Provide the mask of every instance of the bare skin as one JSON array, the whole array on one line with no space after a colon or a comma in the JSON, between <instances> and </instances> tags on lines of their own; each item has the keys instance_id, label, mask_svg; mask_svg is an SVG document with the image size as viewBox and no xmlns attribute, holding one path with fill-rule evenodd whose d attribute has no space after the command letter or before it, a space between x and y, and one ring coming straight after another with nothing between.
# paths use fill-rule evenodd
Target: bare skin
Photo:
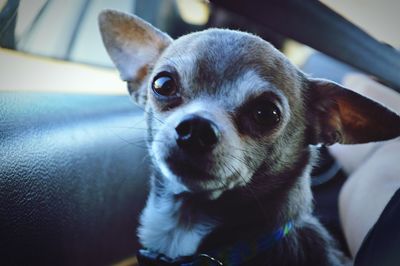
<instances>
[{"instance_id":1,"label":"bare skin","mask_svg":"<svg viewBox=\"0 0 400 266\"><path fill-rule=\"evenodd\" d=\"M334 145L329 148L333 155L342 165L345 171L349 174L349 178L343 187L339 196L339 208L340 216L346 239L353 257L356 255L367 233L376 222L387 204L393 195L400 186L400 138L383 142L355 145ZM359 75L348 75L344 81L344 85L363 95L382 103L396 112L400 114L400 95L396 92L380 84L365 76Z\"/></svg>"}]
</instances>

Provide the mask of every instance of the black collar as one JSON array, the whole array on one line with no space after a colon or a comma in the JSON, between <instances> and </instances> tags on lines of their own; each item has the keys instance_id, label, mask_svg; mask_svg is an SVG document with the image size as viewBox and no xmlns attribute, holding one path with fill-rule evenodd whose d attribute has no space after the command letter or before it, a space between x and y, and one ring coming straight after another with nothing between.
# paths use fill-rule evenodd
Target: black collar
<instances>
[{"instance_id":1,"label":"black collar","mask_svg":"<svg viewBox=\"0 0 400 266\"><path fill-rule=\"evenodd\" d=\"M180 257L176 259L172 259L162 254L143 249L139 250L137 254L138 261L140 266L203 266L205 265L210 266L237 265L235 266L241 265L253 259L262 254L273 246L287 235L288 235L293 227L293 223L290 221L287 223L273 232L274 233L262 234L254 239L239 241L232 245L223 247L206 253L201 253L193 256L185 257Z\"/></svg>"}]
</instances>

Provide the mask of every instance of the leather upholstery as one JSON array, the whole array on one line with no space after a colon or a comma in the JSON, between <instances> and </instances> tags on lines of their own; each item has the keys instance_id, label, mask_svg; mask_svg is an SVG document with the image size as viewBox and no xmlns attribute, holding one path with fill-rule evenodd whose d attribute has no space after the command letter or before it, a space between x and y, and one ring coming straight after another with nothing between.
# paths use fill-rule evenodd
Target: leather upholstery
<instances>
[{"instance_id":1,"label":"leather upholstery","mask_svg":"<svg viewBox=\"0 0 400 266\"><path fill-rule=\"evenodd\" d=\"M136 230L138 215L143 206L147 189L148 166L144 137L144 121L143 112L131 102L127 96L102 96L65 94L15 93L0 93L0 265L99 265L110 264L133 254L137 250Z\"/></svg>"}]
</instances>

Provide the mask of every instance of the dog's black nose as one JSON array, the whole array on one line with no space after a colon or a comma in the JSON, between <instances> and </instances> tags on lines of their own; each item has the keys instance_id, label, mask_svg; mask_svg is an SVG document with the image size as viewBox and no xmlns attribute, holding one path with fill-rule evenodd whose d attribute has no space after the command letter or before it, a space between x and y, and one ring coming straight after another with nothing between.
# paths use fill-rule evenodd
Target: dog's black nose
<instances>
[{"instance_id":1,"label":"dog's black nose","mask_svg":"<svg viewBox=\"0 0 400 266\"><path fill-rule=\"evenodd\" d=\"M204 152L211 151L215 146L219 140L220 133L216 125L211 121L205 118L201 117L197 115L189 115L182 120L176 128L177 136L176 140L179 147L187 151L196 152Z\"/></svg>"}]
</instances>

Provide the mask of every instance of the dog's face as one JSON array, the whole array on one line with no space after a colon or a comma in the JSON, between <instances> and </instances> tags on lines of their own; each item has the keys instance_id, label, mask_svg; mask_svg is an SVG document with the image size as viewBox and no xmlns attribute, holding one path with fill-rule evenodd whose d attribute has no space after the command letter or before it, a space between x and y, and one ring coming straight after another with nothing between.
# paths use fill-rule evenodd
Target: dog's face
<instances>
[{"instance_id":1,"label":"dog's face","mask_svg":"<svg viewBox=\"0 0 400 266\"><path fill-rule=\"evenodd\" d=\"M361 96L327 81L309 79L288 61L282 54L265 41L253 35L237 31L213 29L186 35L174 41L166 35L138 18L114 11L104 11L100 17L100 27L107 50L120 71L122 78L128 82L132 97L145 108L148 118L148 136L150 152L157 168L177 193L186 192L201 193L210 198L216 198L227 190L252 184L256 171L263 170L263 190L273 188L283 182L278 177L293 169L310 144L339 142L346 143L356 143L381 140L398 136L400 132L399 118L387 109Z\"/></svg>"},{"instance_id":2,"label":"dog's face","mask_svg":"<svg viewBox=\"0 0 400 266\"><path fill-rule=\"evenodd\" d=\"M225 190L248 184L255 171L263 163L271 164L270 171L280 171L279 161L293 154L277 155L289 146L297 150L297 138L303 137L295 133L290 136L296 140L291 141L287 133L287 125L292 118L294 112L303 112L302 103L295 100L301 96L302 83L297 71L272 47L260 38L248 34L232 31L215 29L185 36L173 42L158 59L149 77L147 88L147 111L151 113L149 121L150 146L153 157L165 177L183 185L182 189L197 192L209 192L210 196L215 197ZM298 123L301 128L305 121Z\"/></svg>"}]
</instances>

